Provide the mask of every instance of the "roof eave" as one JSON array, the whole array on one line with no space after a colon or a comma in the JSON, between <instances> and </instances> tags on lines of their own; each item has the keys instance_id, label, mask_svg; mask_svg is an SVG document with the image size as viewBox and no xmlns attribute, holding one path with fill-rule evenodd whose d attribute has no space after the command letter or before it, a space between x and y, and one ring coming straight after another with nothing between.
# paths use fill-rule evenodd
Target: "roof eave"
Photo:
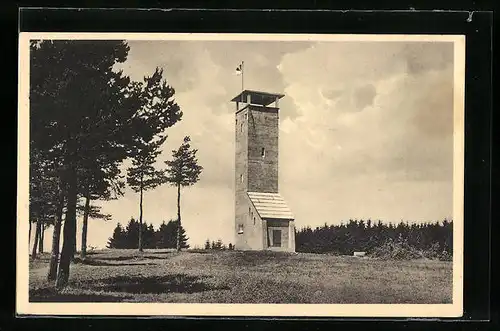
<instances>
[{"instance_id":1,"label":"roof eave","mask_svg":"<svg viewBox=\"0 0 500 331\"><path fill-rule=\"evenodd\" d=\"M277 221L293 221L296 219L292 218L284 218L268 217L262 217L260 218L264 220Z\"/></svg>"},{"instance_id":2,"label":"roof eave","mask_svg":"<svg viewBox=\"0 0 500 331\"><path fill-rule=\"evenodd\" d=\"M235 102L241 102L241 97L243 94L252 93L265 95L270 96L277 97L280 99L284 97L286 95L279 93L273 93L260 91L252 90L245 90L241 92L230 101Z\"/></svg>"}]
</instances>

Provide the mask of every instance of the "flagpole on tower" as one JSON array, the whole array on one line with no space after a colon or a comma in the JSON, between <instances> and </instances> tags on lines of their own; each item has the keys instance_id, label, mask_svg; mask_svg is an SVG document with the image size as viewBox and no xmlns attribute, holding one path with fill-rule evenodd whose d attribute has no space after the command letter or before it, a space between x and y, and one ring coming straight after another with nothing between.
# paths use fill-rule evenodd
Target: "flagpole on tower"
<instances>
[{"instance_id":1,"label":"flagpole on tower","mask_svg":"<svg viewBox=\"0 0 500 331\"><path fill-rule=\"evenodd\" d=\"M243 61L237 66L236 70L236 74L241 76L241 86L242 92L244 89L244 61Z\"/></svg>"},{"instance_id":2,"label":"flagpole on tower","mask_svg":"<svg viewBox=\"0 0 500 331\"><path fill-rule=\"evenodd\" d=\"M241 88L243 92L244 90L244 61L242 61L241 66L241 86L242 86Z\"/></svg>"}]
</instances>

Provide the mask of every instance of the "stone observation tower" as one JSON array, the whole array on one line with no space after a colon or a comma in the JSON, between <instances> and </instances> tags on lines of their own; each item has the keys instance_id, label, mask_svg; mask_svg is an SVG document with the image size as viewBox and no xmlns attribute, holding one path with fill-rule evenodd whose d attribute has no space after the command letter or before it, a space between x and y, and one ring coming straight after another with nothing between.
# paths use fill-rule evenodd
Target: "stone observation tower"
<instances>
[{"instance_id":1,"label":"stone observation tower","mask_svg":"<svg viewBox=\"0 0 500 331\"><path fill-rule=\"evenodd\" d=\"M245 90L231 100L236 103L235 166L235 248L239 250L262 250L295 251L294 217L278 190L279 118L279 100L285 95Z\"/></svg>"}]
</instances>

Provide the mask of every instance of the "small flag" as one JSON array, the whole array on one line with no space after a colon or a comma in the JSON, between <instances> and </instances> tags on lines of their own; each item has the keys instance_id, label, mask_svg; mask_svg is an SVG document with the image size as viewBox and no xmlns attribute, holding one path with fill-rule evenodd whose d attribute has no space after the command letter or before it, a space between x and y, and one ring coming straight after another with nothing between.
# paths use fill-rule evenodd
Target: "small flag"
<instances>
[{"instance_id":1,"label":"small flag","mask_svg":"<svg viewBox=\"0 0 500 331\"><path fill-rule=\"evenodd\" d=\"M237 66L236 71L236 75L242 75L243 71L243 61L241 64Z\"/></svg>"}]
</instances>

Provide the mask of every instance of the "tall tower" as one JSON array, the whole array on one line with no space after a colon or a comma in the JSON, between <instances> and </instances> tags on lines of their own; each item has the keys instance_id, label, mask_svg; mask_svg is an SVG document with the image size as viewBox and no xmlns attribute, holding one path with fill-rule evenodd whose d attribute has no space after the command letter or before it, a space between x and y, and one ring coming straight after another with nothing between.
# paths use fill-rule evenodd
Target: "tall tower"
<instances>
[{"instance_id":1,"label":"tall tower","mask_svg":"<svg viewBox=\"0 0 500 331\"><path fill-rule=\"evenodd\" d=\"M279 127L279 100L285 95L245 90L231 100L236 103L235 130L236 147L235 154L235 248L243 250L261 250L265 249L287 251L295 251L295 241L294 218L284 199L280 196L278 186Z\"/></svg>"}]
</instances>

